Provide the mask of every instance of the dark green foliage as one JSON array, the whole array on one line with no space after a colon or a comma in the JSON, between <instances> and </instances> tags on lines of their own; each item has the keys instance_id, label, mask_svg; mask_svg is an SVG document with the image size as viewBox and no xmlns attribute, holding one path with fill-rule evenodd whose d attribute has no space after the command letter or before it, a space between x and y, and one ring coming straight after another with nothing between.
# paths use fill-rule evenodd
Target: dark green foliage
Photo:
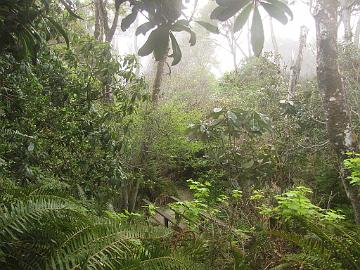
<instances>
[{"instance_id":1,"label":"dark green foliage","mask_svg":"<svg viewBox=\"0 0 360 270\"><path fill-rule=\"evenodd\" d=\"M270 233L273 235L284 239L293 243L297 246L301 248L301 253L298 253L287 255L284 260L288 262L273 269L285 269L281 267L285 267L296 266L305 269L360 269L359 263L360 257L360 247L359 228L349 225L338 224L331 222L316 223L311 221L305 221L297 220L298 224L302 224L302 226L306 231L301 234L293 232L287 232L283 231Z\"/></svg>"},{"instance_id":2,"label":"dark green foliage","mask_svg":"<svg viewBox=\"0 0 360 270\"><path fill-rule=\"evenodd\" d=\"M121 180L120 172L125 170L120 159L127 132L131 123L129 116L136 111L137 106L148 97L143 93L144 81L135 77L136 60L132 57L125 57L119 60L112 56L108 45L85 37L74 41L74 49L70 51L54 50L44 50L39 56L38 65L34 66L26 61L18 63L11 55L2 55L0 75L2 83L0 91L2 98L0 102L1 144L0 148L1 166L1 174L23 184L38 182L42 179L58 179L71 185L72 191L78 193L79 186L87 198L102 197L107 200L103 189L112 182ZM105 91L111 91L116 102L112 105L104 103ZM123 154L123 160L128 158Z\"/></svg>"},{"instance_id":3,"label":"dark green foliage","mask_svg":"<svg viewBox=\"0 0 360 270\"><path fill-rule=\"evenodd\" d=\"M9 52L18 59L21 59L27 56L31 56L35 62L37 54L44 43L58 34L63 37L68 47L70 43L67 31L66 32L56 19L52 18L50 12L50 5L52 10L59 9L59 5L56 1L48 0L3 0L0 9L0 53ZM73 16L79 18L74 12L66 0L60 1L68 12Z\"/></svg>"},{"instance_id":4,"label":"dark green foliage","mask_svg":"<svg viewBox=\"0 0 360 270\"><path fill-rule=\"evenodd\" d=\"M200 265L194 264L190 258L180 252L174 254L166 244L172 233L168 230L143 224L138 220L136 224L125 221L121 222L97 216L89 210L71 198L64 198L53 195L37 195L32 192L30 194L11 203L1 205L0 214L0 269L146 269L153 270L167 269L182 270L199 269ZM8 190L2 190L1 195L6 195Z\"/></svg>"}]
</instances>

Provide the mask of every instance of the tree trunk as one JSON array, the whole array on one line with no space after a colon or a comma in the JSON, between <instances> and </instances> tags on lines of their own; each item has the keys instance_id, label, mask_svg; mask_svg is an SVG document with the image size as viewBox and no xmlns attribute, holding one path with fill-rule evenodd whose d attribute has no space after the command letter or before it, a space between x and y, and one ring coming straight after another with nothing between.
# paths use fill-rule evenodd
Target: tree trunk
<instances>
[{"instance_id":1,"label":"tree trunk","mask_svg":"<svg viewBox=\"0 0 360 270\"><path fill-rule=\"evenodd\" d=\"M247 24L248 25L247 34L248 51L248 54L249 58L253 56L251 41L251 25L249 21Z\"/></svg>"},{"instance_id":2,"label":"tree trunk","mask_svg":"<svg viewBox=\"0 0 360 270\"><path fill-rule=\"evenodd\" d=\"M303 56L304 50L306 46L307 35L309 31L309 29L305 26L301 26L300 32L299 45L297 56L295 61L293 61L292 65L290 68L290 77L288 93L288 100L293 100L295 97L296 92L295 89L300 76L302 62L303 60Z\"/></svg>"},{"instance_id":3,"label":"tree trunk","mask_svg":"<svg viewBox=\"0 0 360 270\"><path fill-rule=\"evenodd\" d=\"M273 22L272 18L270 16L269 20L271 36L273 48L275 55L276 59L279 54L279 50L277 41L276 36L274 31Z\"/></svg>"},{"instance_id":4,"label":"tree trunk","mask_svg":"<svg viewBox=\"0 0 360 270\"><path fill-rule=\"evenodd\" d=\"M316 0L314 16L316 25L317 47L317 75L319 91L323 97L323 103L325 111L327 131L330 142L339 158L340 166L343 168L342 164L343 160L346 156L346 152L354 149L351 130L351 123L345 102L345 96L337 59L338 54L337 45L337 1L321 0ZM350 184L346 177L346 173L342 168L341 178L344 188L353 208L356 223L360 225L360 198L358 188Z\"/></svg>"},{"instance_id":5,"label":"tree trunk","mask_svg":"<svg viewBox=\"0 0 360 270\"><path fill-rule=\"evenodd\" d=\"M123 180L124 182L121 183L121 189L122 193L121 200L122 198L121 210L125 209L128 210L129 208L129 198L128 187L128 183Z\"/></svg>"},{"instance_id":6,"label":"tree trunk","mask_svg":"<svg viewBox=\"0 0 360 270\"><path fill-rule=\"evenodd\" d=\"M115 12L113 21L111 26L105 34L105 40L110 43L111 42L112 42L114 35L116 31L118 21L119 17L119 9L116 9Z\"/></svg>"},{"instance_id":7,"label":"tree trunk","mask_svg":"<svg viewBox=\"0 0 360 270\"><path fill-rule=\"evenodd\" d=\"M139 49L138 44L138 36L134 34L133 44L134 48L134 52L137 62L136 70L135 72L136 76L139 76L140 74L140 63L139 59L138 54L137 55ZM135 29L137 29L139 25L139 20L137 16L135 23Z\"/></svg>"},{"instance_id":8,"label":"tree trunk","mask_svg":"<svg viewBox=\"0 0 360 270\"><path fill-rule=\"evenodd\" d=\"M166 63L167 57L167 52L157 63L156 72L154 80L152 95L152 103L154 108L156 108L158 103L161 89L161 85L164 72L164 68Z\"/></svg>"},{"instance_id":9,"label":"tree trunk","mask_svg":"<svg viewBox=\"0 0 360 270\"><path fill-rule=\"evenodd\" d=\"M234 26L234 22L230 20L229 25L226 26L229 27L228 31L229 33L228 38L228 42L232 56L233 63L234 67L235 72L236 71L238 70L237 55L237 41L233 30Z\"/></svg>"},{"instance_id":10,"label":"tree trunk","mask_svg":"<svg viewBox=\"0 0 360 270\"><path fill-rule=\"evenodd\" d=\"M132 188L130 193L129 202L129 211L132 212L135 210L136 206L137 199L140 185L140 179L136 179L134 184L133 182L132 184Z\"/></svg>"},{"instance_id":11,"label":"tree trunk","mask_svg":"<svg viewBox=\"0 0 360 270\"><path fill-rule=\"evenodd\" d=\"M119 18L119 5L115 4L114 18L113 19L111 26L109 26L109 20L108 13L106 8L107 2L107 0L94 0L95 6L95 28L94 35L97 40L104 41L104 37L105 37L105 41L111 43L113 39L115 33Z\"/></svg>"},{"instance_id":12,"label":"tree trunk","mask_svg":"<svg viewBox=\"0 0 360 270\"><path fill-rule=\"evenodd\" d=\"M354 45L359 48L360 34L360 17L357 22L355 33L354 40Z\"/></svg>"},{"instance_id":13,"label":"tree trunk","mask_svg":"<svg viewBox=\"0 0 360 270\"><path fill-rule=\"evenodd\" d=\"M352 5L349 0L340 0L341 10L341 19L343 23L344 27L344 41L347 43L351 43L352 41L351 19L351 7Z\"/></svg>"},{"instance_id":14,"label":"tree trunk","mask_svg":"<svg viewBox=\"0 0 360 270\"><path fill-rule=\"evenodd\" d=\"M100 20L99 7L98 0L94 0L94 4L95 18L95 25L94 36L96 40L99 40L100 34L100 26L101 28Z\"/></svg>"}]
</instances>

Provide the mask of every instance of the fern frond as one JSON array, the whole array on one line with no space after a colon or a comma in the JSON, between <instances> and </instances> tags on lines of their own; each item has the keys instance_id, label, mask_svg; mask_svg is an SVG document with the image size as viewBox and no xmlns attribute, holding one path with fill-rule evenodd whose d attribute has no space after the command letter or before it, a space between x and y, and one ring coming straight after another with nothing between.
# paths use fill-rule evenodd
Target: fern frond
<instances>
[{"instance_id":1,"label":"fern frond","mask_svg":"<svg viewBox=\"0 0 360 270\"><path fill-rule=\"evenodd\" d=\"M31 195L22 200L18 200L10 206L2 206L0 212L0 269L26 269L33 270L44 269L55 270L102 269L106 270L121 269L142 269L157 270L164 269L182 270L201 269L192 263L189 256L174 253L164 243L173 233L169 230L164 228L151 226L144 224L126 224L95 216L89 211L74 201L50 195Z\"/></svg>"},{"instance_id":2,"label":"fern frond","mask_svg":"<svg viewBox=\"0 0 360 270\"><path fill-rule=\"evenodd\" d=\"M292 261L304 265L305 263L309 269L312 265L316 269L360 269L360 239L359 228L355 226L347 227L346 224L340 224L323 222L316 224L310 221L302 222L308 233L304 235L282 231L270 232L271 235L279 237L289 241L301 248L301 252L299 253L288 255L284 260L288 262Z\"/></svg>"},{"instance_id":3,"label":"fern frond","mask_svg":"<svg viewBox=\"0 0 360 270\"><path fill-rule=\"evenodd\" d=\"M179 254L173 254L168 256L162 257L153 258L146 260L142 261L136 264L129 267L124 268L124 270L145 270L143 269L150 270L201 270L202 266L198 264L197 264L190 260L186 256L182 256Z\"/></svg>"},{"instance_id":4,"label":"fern frond","mask_svg":"<svg viewBox=\"0 0 360 270\"><path fill-rule=\"evenodd\" d=\"M114 222L108 221L81 228L80 230L69 235L56 253L52 255L48 263L55 269L69 269L65 266L75 269L86 262L88 268L100 269L104 266L108 267L112 269L120 262L125 260L133 255L138 253L142 249L141 240L146 239L151 239L167 237L170 231L157 227L153 227L137 225L126 225Z\"/></svg>"},{"instance_id":5,"label":"fern frond","mask_svg":"<svg viewBox=\"0 0 360 270\"><path fill-rule=\"evenodd\" d=\"M26 201L19 201L10 207L3 206L0 210L0 236L1 240L6 240L10 239L14 240L19 238L17 237L27 232L42 218L46 215L48 218L60 215L65 215L72 214L79 218L85 214L86 210L77 204L67 199L54 196L29 196Z\"/></svg>"}]
</instances>

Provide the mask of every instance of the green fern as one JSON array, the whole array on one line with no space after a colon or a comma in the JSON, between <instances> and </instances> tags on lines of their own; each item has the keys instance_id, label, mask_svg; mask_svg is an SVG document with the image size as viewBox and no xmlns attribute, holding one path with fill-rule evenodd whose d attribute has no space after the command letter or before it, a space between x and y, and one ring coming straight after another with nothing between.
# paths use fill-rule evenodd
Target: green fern
<instances>
[{"instance_id":1,"label":"green fern","mask_svg":"<svg viewBox=\"0 0 360 270\"><path fill-rule=\"evenodd\" d=\"M301 220L299 223L307 230L306 234L291 233L284 231L271 232L270 234L284 239L289 241L301 248L301 252L293 254L287 255L285 260L287 266L290 262L294 265L301 266L302 269L332 269L336 270L343 269L352 269L356 270L360 269L360 231L359 227L322 221L317 223L307 220ZM281 266L273 269L281 269Z\"/></svg>"},{"instance_id":2,"label":"green fern","mask_svg":"<svg viewBox=\"0 0 360 270\"><path fill-rule=\"evenodd\" d=\"M201 269L191 261L190 257L173 250L163 243L173 234L167 229L140 224L122 223L96 216L72 199L67 199L50 195L33 195L39 191L34 191L30 195L17 200L9 206L1 205L0 216L0 269L49 269L53 270L74 269L138 269L161 270L165 269L182 270Z\"/></svg>"}]
</instances>

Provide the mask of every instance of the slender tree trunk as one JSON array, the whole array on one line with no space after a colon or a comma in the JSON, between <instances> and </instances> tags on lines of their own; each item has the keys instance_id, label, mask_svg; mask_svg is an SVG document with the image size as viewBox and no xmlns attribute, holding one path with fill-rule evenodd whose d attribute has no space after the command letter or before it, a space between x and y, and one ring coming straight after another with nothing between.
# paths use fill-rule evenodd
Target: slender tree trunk
<instances>
[{"instance_id":1,"label":"slender tree trunk","mask_svg":"<svg viewBox=\"0 0 360 270\"><path fill-rule=\"evenodd\" d=\"M111 43L115 34L119 18L119 5L115 4L114 18L113 19L111 26L109 26L109 20L108 13L106 8L107 2L107 0L94 0L95 8L95 30L94 35L96 39L103 41L105 36L105 41Z\"/></svg>"},{"instance_id":2,"label":"slender tree trunk","mask_svg":"<svg viewBox=\"0 0 360 270\"><path fill-rule=\"evenodd\" d=\"M112 42L114 35L116 31L117 25L119 18L119 9L116 9L115 12L113 21L111 26L106 33L106 38L104 39L108 42Z\"/></svg>"},{"instance_id":3,"label":"slender tree trunk","mask_svg":"<svg viewBox=\"0 0 360 270\"><path fill-rule=\"evenodd\" d=\"M360 35L360 17L357 22L356 29L355 28L354 44L357 47L359 47Z\"/></svg>"},{"instance_id":4,"label":"slender tree trunk","mask_svg":"<svg viewBox=\"0 0 360 270\"><path fill-rule=\"evenodd\" d=\"M253 55L251 43L251 25L250 23L246 23L248 24L247 34L248 32L247 36L248 50L248 54L250 58Z\"/></svg>"},{"instance_id":5,"label":"slender tree trunk","mask_svg":"<svg viewBox=\"0 0 360 270\"><path fill-rule=\"evenodd\" d=\"M121 195L122 203L121 208L124 209L128 210L129 208L129 199L128 184L124 182L122 182L121 185L122 197Z\"/></svg>"},{"instance_id":6,"label":"slender tree trunk","mask_svg":"<svg viewBox=\"0 0 360 270\"><path fill-rule=\"evenodd\" d=\"M135 210L138 194L138 193L140 186L140 179L136 179L135 181L136 182L132 184L132 188L130 193L129 202L129 211L132 212Z\"/></svg>"},{"instance_id":7,"label":"slender tree trunk","mask_svg":"<svg viewBox=\"0 0 360 270\"><path fill-rule=\"evenodd\" d=\"M152 95L152 103L154 108L156 108L158 103L160 94L162 81L167 58L167 52L157 63L156 72L154 80Z\"/></svg>"},{"instance_id":8,"label":"slender tree trunk","mask_svg":"<svg viewBox=\"0 0 360 270\"><path fill-rule=\"evenodd\" d=\"M98 0L94 0L94 4L95 18L95 25L94 36L96 40L99 40L100 34L100 26L101 28L100 20L99 7L100 9L98 2Z\"/></svg>"},{"instance_id":9,"label":"slender tree trunk","mask_svg":"<svg viewBox=\"0 0 360 270\"><path fill-rule=\"evenodd\" d=\"M139 58L137 54L138 50L139 50L138 43L138 36L134 34L133 44L134 46L134 51L137 62L136 70L135 72L136 76L139 76L140 74L140 63ZM135 29L137 29L139 25L139 20L137 16L135 23Z\"/></svg>"},{"instance_id":10,"label":"slender tree trunk","mask_svg":"<svg viewBox=\"0 0 360 270\"><path fill-rule=\"evenodd\" d=\"M288 93L288 100L292 100L295 98L296 90L295 91L300 75L302 62L303 60L303 56L304 50L306 46L307 35L309 31L309 29L305 26L301 26L300 32L299 45L296 60L294 60L290 68L290 77Z\"/></svg>"},{"instance_id":11,"label":"slender tree trunk","mask_svg":"<svg viewBox=\"0 0 360 270\"><path fill-rule=\"evenodd\" d=\"M318 86L323 98L323 103L325 111L327 131L330 142L339 158L341 168L343 168L342 164L343 160L346 156L346 152L354 149L354 142L352 138L351 123L345 102L345 95L341 78L339 72L337 42L337 11L338 5L337 1L321 0L316 0L314 15L316 25L317 47L317 72ZM360 224L360 195L358 188L350 184L346 176L346 171L342 169L341 178L343 186L354 210L356 224Z\"/></svg>"},{"instance_id":12,"label":"slender tree trunk","mask_svg":"<svg viewBox=\"0 0 360 270\"><path fill-rule=\"evenodd\" d=\"M352 38L351 19L351 5L352 5L349 0L340 0L341 10L341 19L343 23L344 27L344 40L346 43L350 43L352 42Z\"/></svg>"},{"instance_id":13,"label":"slender tree trunk","mask_svg":"<svg viewBox=\"0 0 360 270\"><path fill-rule=\"evenodd\" d=\"M273 48L275 55L276 56L280 55L279 54L279 50L277 41L276 36L274 31L273 22L272 18L270 16L269 21L270 29L272 42Z\"/></svg>"},{"instance_id":14,"label":"slender tree trunk","mask_svg":"<svg viewBox=\"0 0 360 270\"><path fill-rule=\"evenodd\" d=\"M231 51L233 60L234 70L236 71L238 70L237 55L237 41L235 35L233 31L234 25L233 21L231 21L229 26L229 30L230 36L228 41Z\"/></svg>"},{"instance_id":15,"label":"slender tree trunk","mask_svg":"<svg viewBox=\"0 0 360 270\"><path fill-rule=\"evenodd\" d=\"M116 29L119 17L119 4L115 0L115 11L113 21L110 28L109 24L109 20L108 13L106 8L107 0L94 0L95 12L95 26L94 37L100 41L104 41L104 36L106 42L111 43L113 39ZM105 83L103 87L104 89L104 101L108 103L113 103L114 101L112 90L109 83Z\"/></svg>"},{"instance_id":16,"label":"slender tree trunk","mask_svg":"<svg viewBox=\"0 0 360 270\"><path fill-rule=\"evenodd\" d=\"M238 70L237 57L237 51L236 40L234 39L234 35L231 30L231 39L230 37L228 41L229 43L230 49L232 56L233 63L234 67L235 72L236 71Z\"/></svg>"},{"instance_id":17,"label":"slender tree trunk","mask_svg":"<svg viewBox=\"0 0 360 270\"><path fill-rule=\"evenodd\" d=\"M238 70L237 59L237 45L232 28L229 28L229 32L227 32L227 34L223 35L226 37L229 48L232 58L234 69L236 71Z\"/></svg>"}]
</instances>

